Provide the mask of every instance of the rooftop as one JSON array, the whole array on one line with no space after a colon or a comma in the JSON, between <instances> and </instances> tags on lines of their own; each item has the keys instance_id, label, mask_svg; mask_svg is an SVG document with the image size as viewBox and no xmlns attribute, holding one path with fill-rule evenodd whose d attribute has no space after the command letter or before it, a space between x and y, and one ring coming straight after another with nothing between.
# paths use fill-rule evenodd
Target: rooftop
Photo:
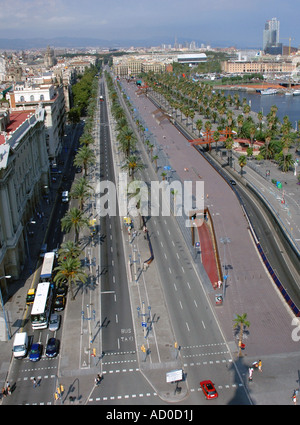
<instances>
[{"instance_id":1,"label":"rooftop","mask_svg":"<svg viewBox=\"0 0 300 425\"><path fill-rule=\"evenodd\" d=\"M10 137L11 133L15 131L19 126L25 122L28 117L35 113L35 110L28 110L24 111L19 111L11 112L10 115L10 120L6 128L5 133L3 130L0 134L0 145L4 144L9 137Z\"/></svg>"}]
</instances>

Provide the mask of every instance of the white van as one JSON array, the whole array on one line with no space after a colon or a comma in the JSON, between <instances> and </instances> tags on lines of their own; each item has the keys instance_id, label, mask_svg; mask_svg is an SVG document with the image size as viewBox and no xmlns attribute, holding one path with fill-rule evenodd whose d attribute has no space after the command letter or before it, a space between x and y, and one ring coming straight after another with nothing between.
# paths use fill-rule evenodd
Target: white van
<instances>
[{"instance_id":1,"label":"white van","mask_svg":"<svg viewBox=\"0 0 300 425\"><path fill-rule=\"evenodd\" d=\"M69 195L68 191L63 191L62 194L62 202L65 203L69 202Z\"/></svg>"},{"instance_id":2,"label":"white van","mask_svg":"<svg viewBox=\"0 0 300 425\"><path fill-rule=\"evenodd\" d=\"M28 348L28 337L27 332L20 332L15 335L15 337L13 345L13 354L15 358L22 358L26 356Z\"/></svg>"}]
</instances>

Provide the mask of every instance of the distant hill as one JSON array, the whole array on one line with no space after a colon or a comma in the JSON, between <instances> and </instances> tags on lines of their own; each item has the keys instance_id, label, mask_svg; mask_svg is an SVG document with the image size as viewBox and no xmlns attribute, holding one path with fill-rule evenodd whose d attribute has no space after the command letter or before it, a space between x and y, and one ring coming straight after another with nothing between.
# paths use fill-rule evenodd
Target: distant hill
<instances>
[{"instance_id":1,"label":"distant hill","mask_svg":"<svg viewBox=\"0 0 300 425\"><path fill-rule=\"evenodd\" d=\"M40 49L45 48L49 45L52 47L81 48L92 47L113 47L120 46L119 44L111 41L92 38L82 38L60 37L46 39L46 38L15 39L0 39L0 50L20 50L33 49L35 48Z\"/></svg>"}]
</instances>

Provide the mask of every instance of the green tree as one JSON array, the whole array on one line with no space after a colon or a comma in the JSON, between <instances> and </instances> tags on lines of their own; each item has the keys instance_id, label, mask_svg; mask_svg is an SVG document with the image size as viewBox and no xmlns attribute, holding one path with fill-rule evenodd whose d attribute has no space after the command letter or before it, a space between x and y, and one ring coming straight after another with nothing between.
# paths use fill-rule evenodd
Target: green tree
<instances>
[{"instance_id":1,"label":"green tree","mask_svg":"<svg viewBox=\"0 0 300 425\"><path fill-rule=\"evenodd\" d=\"M124 127L119 133L117 137L118 141L120 142L120 146L122 151L125 155L127 158L131 153L131 152L135 150L136 144L137 141L133 131L128 127Z\"/></svg>"},{"instance_id":2,"label":"green tree","mask_svg":"<svg viewBox=\"0 0 300 425\"><path fill-rule=\"evenodd\" d=\"M246 165L247 163L247 159L245 155L241 155L238 160L239 164L239 165L241 168L241 175L242 177L243 169Z\"/></svg>"},{"instance_id":3,"label":"green tree","mask_svg":"<svg viewBox=\"0 0 300 425\"><path fill-rule=\"evenodd\" d=\"M130 156L126 158L126 160L125 164L120 168L125 169L129 172L129 177L130 175L133 181L134 179L134 175L135 171L140 170L144 168L144 165L139 159L136 155L130 155Z\"/></svg>"},{"instance_id":4,"label":"green tree","mask_svg":"<svg viewBox=\"0 0 300 425\"><path fill-rule=\"evenodd\" d=\"M55 268L56 274L53 281L58 283L66 281L68 282L68 286L71 293L71 300L74 300L75 298L73 291L73 286L72 284L79 280L83 283L85 283L87 279L87 275L84 272L81 266L81 262L79 258L74 258L70 256L65 259L59 261L59 265Z\"/></svg>"},{"instance_id":5,"label":"green tree","mask_svg":"<svg viewBox=\"0 0 300 425\"><path fill-rule=\"evenodd\" d=\"M81 178L76 181L75 180L75 185L74 185L70 194L71 198L80 200L79 201L79 209L83 212L84 202L88 197L90 197L92 189L93 189L88 183L85 177L81 177Z\"/></svg>"},{"instance_id":6,"label":"green tree","mask_svg":"<svg viewBox=\"0 0 300 425\"><path fill-rule=\"evenodd\" d=\"M68 120L74 125L80 122L80 110L77 108L71 108L68 113Z\"/></svg>"},{"instance_id":7,"label":"green tree","mask_svg":"<svg viewBox=\"0 0 300 425\"><path fill-rule=\"evenodd\" d=\"M96 159L94 153L91 148L88 147L90 146L82 146L78 151L74 159L74 164L75 166L79 166L84 168L85 176L87 176L87 170L88 166L94 164Z\"/></svg>"},{"instance_id":8,"label":"green tree","mask_svg":"<svg viewBox=\"0 0 300 425\"><path fill-rule=\"evenodd\" d=\"M84 217L83 212L76 208L71 208L65 215L61 220L61 227L63 231L70 232L73 228L75 232L75 243L77 244L79 240L79 233L82 228L88 226L88 219Z\"/></svg>"},{"instance_id":9,"label":"green tree","mask_svg":"<svg viewBox=\"0 0 300 425\"><path fill-rule=\"evenodd\" d=\"M236 317L234 320L234 329L238 328L239 330L239 354L238 352L239 358L241 355L242 345L243 341L243 337L244 329L248 327L250 327L250 323L247 319L247 314L245 313L241 315L236 315Z\"/></svg>"},{"instance_id":10,"label":"green tree","mask_svg":"<svg viewBox=\"0 0 300 425\"><path fill-rule=\"evenodd\" d=\"M65 241L61 246L58 252L59 257L59 261L63 260L69 257L73 258L77 258L80 254L81 253L81 249L79 247L75 242L71 241Z\"/></svg>"}]
</instances>

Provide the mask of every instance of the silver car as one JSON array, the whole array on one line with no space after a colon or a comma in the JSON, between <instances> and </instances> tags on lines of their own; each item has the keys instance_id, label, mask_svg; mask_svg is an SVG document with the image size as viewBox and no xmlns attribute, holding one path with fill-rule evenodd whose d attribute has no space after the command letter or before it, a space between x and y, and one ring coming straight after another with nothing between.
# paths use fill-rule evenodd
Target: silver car
<instances>
[{"instance_id":1,"label":"silver car","mask_svg":"<svg viewBox=\"0 0 300 425\"><path fill-rule=\"evenodd\" d=\"M53 313L50 317L49 328L50 331L55 331L59 329L61 318L61 316L57 314Z\"/></svg>"}]
</instances>

